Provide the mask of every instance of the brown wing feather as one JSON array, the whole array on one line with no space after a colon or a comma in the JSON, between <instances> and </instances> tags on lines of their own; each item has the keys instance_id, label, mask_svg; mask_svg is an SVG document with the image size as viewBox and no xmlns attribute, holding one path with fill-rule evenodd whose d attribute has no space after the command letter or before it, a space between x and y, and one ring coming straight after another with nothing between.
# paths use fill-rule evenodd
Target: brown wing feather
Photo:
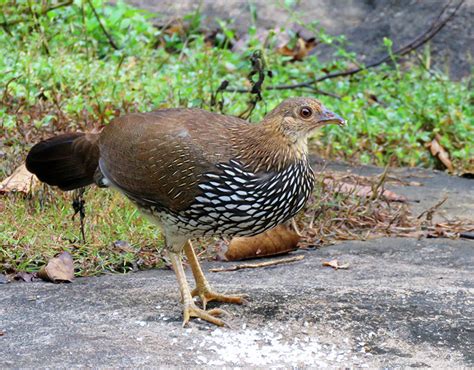
<instances>
[{"instance_id":1,"label":"brown wing feather","mask_svg":"<svg viewBox=\"0 0 474 370\"><path fill-rule=\"evenodd\" d=\"M215 164L219 162L226 162L237 155L235 146L231 145L237 132L248 136L249 123L240 119L195 109L171 109L142 114L130 114L117 119L104 129L100 136L101 169L109 179L124 191L135 197L154 201L167 208L177 211L187 208L200 191L196 185L201 179L202 174L211 171L216 171Z\"/></svg>"}]
</instances>

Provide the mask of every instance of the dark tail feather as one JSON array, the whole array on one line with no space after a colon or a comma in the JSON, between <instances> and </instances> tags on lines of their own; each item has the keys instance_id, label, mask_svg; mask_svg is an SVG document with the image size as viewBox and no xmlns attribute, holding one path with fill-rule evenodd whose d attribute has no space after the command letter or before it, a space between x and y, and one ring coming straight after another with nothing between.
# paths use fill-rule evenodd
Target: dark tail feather
<instances>
[{"instance_id":1,"label":"dark tail feather","mask_svg":"<svg viewBox=\"0 0 474 370\"><path fill-rule=\"evenodd\" d=\"M97 169L99 158L98 135L93 134L75 133L61 135L48 139L37 144L31 149L26 159L26 166L28 170L36 175L41 181L53 186L57 186L63 190L71 190L89 185L94 182L94 174Z\"/></svg>"}]
</instances>

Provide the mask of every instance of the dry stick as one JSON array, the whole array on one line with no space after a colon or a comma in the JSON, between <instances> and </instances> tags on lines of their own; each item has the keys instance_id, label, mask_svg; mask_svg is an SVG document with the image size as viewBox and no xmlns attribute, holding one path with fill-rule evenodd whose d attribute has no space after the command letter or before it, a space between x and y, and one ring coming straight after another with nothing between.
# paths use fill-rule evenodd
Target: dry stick
<instances>
[{"instance_id":1,"label":"dry stick","mask_svg":"<svg viewBox=\"0 0 474 370\"><path fill-rule=\"evenodd\" d=\"M301 256L298 256L276 260L259 263L253 264L245 264L237 265L227 268L221 268L209 269L210 272L223 272L234 271L242 269L253 268L258 268L272 266L276 265L289 263L299 261L305 258L304 257L303 255L299 255Z\"/></svg>"},{"instance_id":2,"label":"dry stick","mask_svg":"<svg viewBox=\"0 0 474 370\"><path fill-rule=\"evenodd\" d=\"M445 196L443 199L433 206L428 209L424 211L418 216L417 215L417 219L421 219L425 214L426 216L426 220L430 222L432 221L432 218L434 214L439 208L442 205L447 201L448 197L449 196Z\"/></svg>"},{"instance_id":3,"label":"dry stick","mask_svg":"<svg viewBox=\"0 0 474 370\"><path fill-rule=\"evenodd\" d=\"M74 192L72 205L74 210L74 215L73 213L72 219L74 219L77 213L78 215L79 213L80 221L80 228L81 234L83 241L84 245L86 242L85 232L84 228L85 210L85 201L83 196L85 191L84 187L77 189Z\"/></svg>"},{"instance_id":4,"label":"dry stick","mask_svg":"<svg viewBox=\"0 0 474 370\"><path fill-rule=\"evenodd\" d=\"M383 173L380 175L380 179L379 180L376 184L372 185L372 195L370 198L370 200L374 201L378 199L379 197L383 195L384 191L383 186L385 182L389 167L388 163L385 168ZM380 193L379 194L379 189L381 189Z\"/></svg>"},{"instance_id":5,"label":"dry stick","mask_svg":"<svg viewBox=\"0 0 474 370\"><path fill-rule=\"evenodd\" d=\"M423 45L434 37L456 14L461 6L464 4L465 0L461 0L451 13L444 20L440 20L451 3L451 1L445 6L428 29L413 40L404 46L376 61L368 64L368 65L341 72L330 73L318 78L295 84L270 86L266 87L266 90L282 90L295 89L305 87L310 87L315 84L322 81L339 77L351 76L365 70L376 67L392 60L393 56L402 56L407 54ZM249 89L228 87L225 91L240 93L248 93Z\"/></svg>"},{"instance_id":6,"label":"dry stick","mask_svg":"<svg viewBox=\"0 0 474 370\"><path fill-rule=\"evenodd\" d=\"M50 6L37 13L33 12L37 16L41 16L45 15L50 11L66 6L72 5L73 4L73 0L70 0ZM5 21L1 23L0 22L0 26L5 28L9 26L17 24L28 20L29 18L30 17L24 16L9 22Z\"/></svg>"},{"instance_id":7,"label":"dry stick","mask_svg":"<svg viewBox=\"0 0 474 370\"><path fill-rule=\"evenodd\" d=\"M43 29L39 21L39 19L37 15L33 10L31 0L29 0L28 3L31 14L33 15L34 25L37 31L40 35L41 40L43 47L44 50L49 57L50 53L50 52L46 37L44 33Z\"/></svg>"},{"instance_id":8,"label":"dry stick","mask_svg":"<svg viewBox=\"0 0 474 370\"><path fill-rule=\"evenodd\" d=\"M250 58L252 70L248 76L248 78L252 86L251 90L247 91L250 95L251 94L255 95L255 97L250 99L246 110L238 115L239 118L246 119L250 117L258 102L262 100L262 86L265 79L265 75L266 69L265 62L261 50L254 51ZM255 75L258 76L256 82L251 78ZM225 86L225 90L223 89L222 91L226 91L228 86Z\"/></svg>"},{"instance_id":9,"label":"dry stick","mask_svg":"<svg viewBox=\"0 0 474 370\"><path fill-rule=\"evenodd\" d=\"M2 104L6 105L6 101L8 93L8 89L10 84L21 77L22 77L22 74L21 74L17 76L10 79L10 81L9 79L5 85L4 92L2 98Z\"/></svg>"},{"instance_id":10,"label":"dry stick","mask_svg":"<svg viewBox=\"0 0 474 370\"><path fill-rule=\"evenodd\" d=\"M119 50L119 48L115 43L112 37L107 31L100 18L96 10L91 1L92 0L87 0L87 1L93 12L103 32L107 38L109 42L109 43L115 50Z\"/></svg>"}]
</instances>

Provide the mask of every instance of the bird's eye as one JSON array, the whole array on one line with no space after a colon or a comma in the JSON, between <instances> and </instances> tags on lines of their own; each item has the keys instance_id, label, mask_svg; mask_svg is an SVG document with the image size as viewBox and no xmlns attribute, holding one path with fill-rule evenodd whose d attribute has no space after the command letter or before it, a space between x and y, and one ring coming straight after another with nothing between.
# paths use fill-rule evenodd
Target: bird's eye
<instances>
[{"instance_id":1,"label":"bird's eye","mask_svg":"<svg viewBox=\"0 0 474 370\"><path fill-rule=\"evenodd\" d=\"M301 117L306 119L310 117L313 113L312 109L308 107L302 107L300 110L300 115Z\"/></svg>"}]
</instances>

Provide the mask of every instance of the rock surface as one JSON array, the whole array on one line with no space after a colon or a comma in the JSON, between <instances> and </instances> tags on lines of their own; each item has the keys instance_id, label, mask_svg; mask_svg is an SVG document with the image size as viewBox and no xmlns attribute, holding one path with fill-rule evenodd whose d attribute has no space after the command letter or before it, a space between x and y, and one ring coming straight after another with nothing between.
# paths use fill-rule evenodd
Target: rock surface
<instances>
[{"instance_id":1,"label":"rock surface","mask_svg":"<svg viewBox=\"0 0 474 370\"><path fill-rule=\"evenodd\" d=\"M233 328L217 328L195 320L185 330L181 326L181 312L174 274L168 270L147 271L128 275L112 275L95 278L84 278L66 286L45 283L9 284L0 287L0 329L4 334L0 339L0 367L128 367L170 365L189 367L194 365L235 366L322 366L340 367L359 366L380 367L431 366L437 368L450 368L454 366L474 366L473 345L473 243L468 241L394 239L381 239L368 242L348 242L328 248L300 253L306 256L303 261L290 265L281 265L270 268L208 274L213 286L220 291L245 292L250 296L246 306L222 306L233 314L229 321ZM350 264L349 270L335 270L322 266L322 262L334 258ZM204 263L205 268L220 266L220 263Z\"/></svg>"},{"instance_id":2,"label":"rock surface","mask_svg":"<svg viewBox=\"0 0 474 370\"><path fill-rule=\"evenodd\" d=\"M218 291L247 293L249 303L243 306L221 305L233 315L228 320L232 328L220 328L195 320L186 328L181 327L182 316L174 273L169 270L156 270L130 274L77 279L73 284L29 283L0 284L0 368L85 367L130 367L167 365L184 366L246 366L381 367L426 367L445 368L474 366L473 304L474 282L474 240L385 238L368 241L349 241L320 249L296 252L305 256L302 261L286 265L230 272L207 273L210 282ZM449 195L445 216L472 217L474 200L473 180L462 179L431 171L414 169L396 171L398 177L422 182L424 186L391 188L398 193L406 195L420 211L434 204L445 195ZM350 168L344 165L332 165L331 168L369 175L382 171L371 167ZM348 270L336 270L322 266L322 262L336 259L350 265ZM205 262L203 266L205 271L212 267L229 266L235 263Z\"/></svg>"},{"instance_id":3,"label":"rock surface","mask_svg":"<svg viewBox=\"0 0 474 370\"><path fill-rule=\"evenodd\" d=\"M440 0L421 1L415 0L394 1L378 0L314 0L288 2L294 4L290 8L294 15L303 25L315 20L332 35L345 35L349 45L348 50L355 52L358 60L366 63L375 60L387 52L383 44L383 36L394 40L394 50L412 40L428 28L444 6L450 3L454 5L458 1ZM200 9L204 17L204 24L210 27L215 27L216 19L230 20L238 33L244 34L252 23L250 3L255 5L257 16L256 24L257 28L294 27L294 20L289 13L282 5L275 5L282 2L259 0L205 0L200 2L189 0L178 1L168 0L157 1L147 0L126 0L131 4L157 13L160 23L164 24L171 19L183 16ZM474 16L474 0L466 0L455 19L448 23L432 40L430 44L431 62L438 68L449 72L454 79L469 76L472 70L472 59L474 55L474 28L471 23ZM333 57L327 48L315 49L317 53L327 58Z\"/></svg>"}]
</instances>

